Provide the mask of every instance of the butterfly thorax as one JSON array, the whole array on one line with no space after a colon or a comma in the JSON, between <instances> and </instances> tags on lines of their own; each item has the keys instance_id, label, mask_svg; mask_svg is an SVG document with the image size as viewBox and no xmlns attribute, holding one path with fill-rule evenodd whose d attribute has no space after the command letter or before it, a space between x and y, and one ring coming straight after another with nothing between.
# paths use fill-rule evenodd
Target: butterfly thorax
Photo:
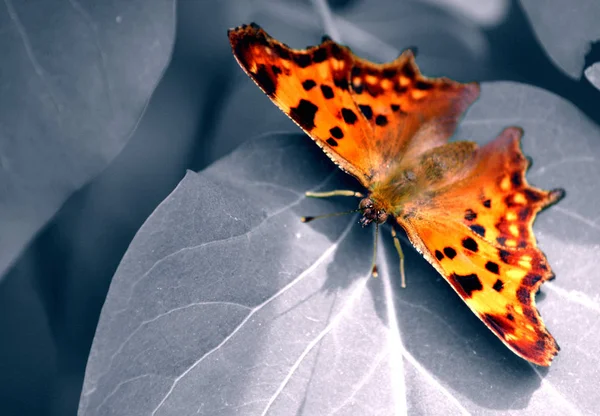
<instances>
[{"instance_id":1,"label":"butterfly thorax","mask_svg":"<svg viewBox=\"0 0 600 416\"><path fill-rule=\"evenodd\" d=\"M460 181L473 167L472 160L474 160L475 144L470 142L455 142L431 149L412 159L404 159L393 169L378 181L371 184L369 196L360 202L359 207L364 216L360 221L364 227L374 221L378 223L384 223L390 215L396 217L411 214L406 212L405 205L418 206L429 205L429 202L433 203L437 192Z\"/></svg>"}]
</instances>

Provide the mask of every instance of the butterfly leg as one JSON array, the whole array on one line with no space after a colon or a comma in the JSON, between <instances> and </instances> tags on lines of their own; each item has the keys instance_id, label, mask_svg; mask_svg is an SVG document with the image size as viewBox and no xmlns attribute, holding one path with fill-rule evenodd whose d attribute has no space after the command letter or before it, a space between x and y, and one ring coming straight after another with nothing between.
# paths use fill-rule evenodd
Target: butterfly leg
<instances>
[{"instance_id":1,"label":"butterfly leg","mask_svg":"<svg viewBox=\"0 0 600 416\"><path fill-rule=\"evenodd\" d=\"M392 236L394 243L394 245L398 253L400 260L400 268L401 282L401 286L402 288L406 288L406 282L404 268L404 254L400 244L400 241L397 235L395 228L392 226Z\"/></svg>"},{"instance_id":2,"label":"butterfly leg","mask_svg":"<svg viewBox=\"0 0 600 416\"><path fill-rule=\"evenodd\" d=\"M376 223L375 232L373 255L371 266L371 273L373 277L377 277L378 275L378 271L376 263L377 251L377 243L379 231L379 225L380 224Z\"/></svg>"},{"instance_id":3,"label":"butterfly leg","mask_svg":"<svg viewBox=\"0 0 600 416\"><path fill-rule=\"evenodd\" d=\"M335 191L321 192L305 192L306 197L320 198L324 198L336 196L348 196L359 197L361 198L365 196L361 193L350 190L333 190Z\"/></svg>"},{"instance_id":4,"label":"butterfly leg","mask_svg":"<svg viewBox=\"0 0 600 416\"><path fill-rule=\"evenodd\" d=\"M333 190L335 191L321 192L312 192L308 191L304 193L307 197L320 198L325 198L335 196L346 196L363 197L363 195L359 192L348 190ZM317 216L311 216L301 217L301 221L305 223L318 219L348 214L357 212L361 209L355 209L348 211L328 214Z\"/></svg>"},{"instance_id":5,"label":"butterfly leg","mask_svg":"<svg viewBox=\"0 0 600 416\"><path fill-rule=\"evenodd\" d=\"M317 219L327 218L337 216L345 215L357 212L361 209L355 209L348 211L331 213L323 215L317 216L305 216L301 217L301 222L306 223L310 222Z\"/></svg>"}]
</instances>

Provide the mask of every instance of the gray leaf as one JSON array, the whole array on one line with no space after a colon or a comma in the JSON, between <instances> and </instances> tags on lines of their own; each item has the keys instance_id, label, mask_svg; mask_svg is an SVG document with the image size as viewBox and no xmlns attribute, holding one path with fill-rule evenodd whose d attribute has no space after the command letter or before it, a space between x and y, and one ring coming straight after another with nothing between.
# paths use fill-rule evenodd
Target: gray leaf
<instances>
[{"instance_id":1,"label":"gray leaf","mask_svg":"<svg viewBox=\"0 0 600 416\"><path fill-rule=\"evenodd\" d=\"M589 81L592 84L598 89L600 90L600 62L598 62L587 68L586 69L584 73L586 77Z\"/></svg>"},{"instance_id":2,"label":"gray leaf","mask_svg":"<svg viewBox=\"0 0 600 416\"><path fill-rule=\"evenodd\" d=\"M168 61L174 37L174 4L172 0L96 1L86 0L22 2L7 0L0 7L0 49L3 53L0 68L0 224L0 277L29 241L57 210L69 195L106 167L125 145Z\"/></svg>"},{"instance_id":3,"label":"gray leaf","mask_svg":"<svg viewBox=\"0 0 600 416\"><path fill-rule=\"evenodd\" d=\"M519 0L528 17L538 38L552 61L563 71L573 79L580 79L584 66L584 59L590 47L591 42L600 40L600 25L598 21L600 14L600 3L596 0L578 0L571 2L566 2L562 0Z\"/></svg>"},{"instance_id":4,"label":"gray leaf","mask_svg":"<svg viewBox=\"0 0 600 416\"><path fill-rule=\"evenodd\" d=\"M281 133L246 142L239 150L200 173L189 172L172 194L153 213L135 237L112 282L89 358L79 415L236 415L341 414L345 415L434 414L546 414L595 413L598 398L600 339L600 297L594 260L600 245L598 163L600 156L600 130L569 103L545 91L520 84L502 82L483 85L482 95L463 122L457 137L486 143L509 124L525 127L524 151L535 160L528 177L532 184L546 188L565 187L568 197L541 215L535 225L536 235L558 278L544 285L537 301L544 320L563 348L549 371L532 366L506 349L465 306L433 268L405 243L408 289L398 289L397 257L385 227L379 254L380 278L369 277L373 230L359 228L354 215L301 224L298 217L355 208L355 200L307 200L302 193L307 190L356 187L356 181L337 170L305 136Z\"/></svg>"}]
</instances>

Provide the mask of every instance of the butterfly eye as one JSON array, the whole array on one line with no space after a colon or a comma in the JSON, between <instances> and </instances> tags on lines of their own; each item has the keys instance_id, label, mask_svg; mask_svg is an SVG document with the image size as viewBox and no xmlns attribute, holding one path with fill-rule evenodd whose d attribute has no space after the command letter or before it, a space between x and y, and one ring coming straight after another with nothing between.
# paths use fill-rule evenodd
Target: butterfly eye
<instances>
[{"instance_id":1,"label":"butterfly eye","mask_svg":"<svg viewBox=\"0 0 600 416\"><path fill-rule=\"evenodd\" d=\"M359 205L359 209L362 211L366 210L364 209L369 209L373 207L373 201L369 198L364 198L360 201Z\"/></svg>"}]
</instances>

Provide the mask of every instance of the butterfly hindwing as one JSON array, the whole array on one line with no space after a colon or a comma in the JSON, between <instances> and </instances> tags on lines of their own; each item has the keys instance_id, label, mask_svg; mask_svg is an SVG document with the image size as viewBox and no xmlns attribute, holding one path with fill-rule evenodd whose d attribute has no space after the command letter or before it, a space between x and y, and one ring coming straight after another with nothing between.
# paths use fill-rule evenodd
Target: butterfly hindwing
<instances>
[{"instance_id":1,"label":"butterfly hindwing","mask_svg":"<svg viewBox=\"0 0 600 416\"><path fill-rule=\"evenodd\" d=\"M552 278L553 274L544 255L537 247L532 231L532 225L538 211L560 199L564 194L562 190L544 191L527 185L524 175L528 164L521 152L519 142L522 130L508 127L495 141L480 149L475 158L477 165L468 176L436 194L434 205L415 201L405 205L403 213L398 219L414 245L444 277L479 318L514 352L535 364L548 366L558 350L557 343L547 330L535 306L535 294L543 282Z\"/></svg>"}]
</instances>

